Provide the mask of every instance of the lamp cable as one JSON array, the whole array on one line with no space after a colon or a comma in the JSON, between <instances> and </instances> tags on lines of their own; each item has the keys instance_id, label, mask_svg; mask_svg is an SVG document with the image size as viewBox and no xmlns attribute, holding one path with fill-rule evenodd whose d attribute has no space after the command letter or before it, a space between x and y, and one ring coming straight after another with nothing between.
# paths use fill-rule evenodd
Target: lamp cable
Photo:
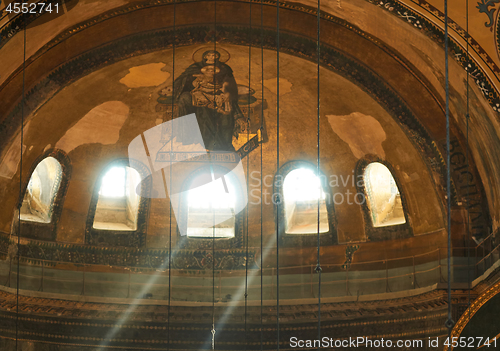
<instances>
[{"instance_id":1,"label":"lamp cable","mask_svg":"<svg viewBox=\"0 0 500 351\"><path fill-rule=\"evenodd\" d=\"M18 344L19 336L19 301L20 279L20 245L21 229L22 225L21 220L21 211L23 200L22 196L23 194L23 184L22 180L23 164L24 129L24 109L26 102L25 90L26 72L26 65L27 21L27 15L23 13L24 32L23 39L23 60L22 89L21 112L20 148L19 184L18 220L17 250L17 263L16 286L16 314L15 337L15 343L16 351L18 350L19 342ZM26 1L22 0L24 4Z\"/></svg>"},{"instance_id":2,"label":"lamp cable","mask_svg":"<svg viewBox=\"0 0 500 351\"><path fill-rule=\"evenodd\" d=\"M276 5L276 61L277 65L276 69L277 75L276 93L277 97L276 108L277 123L276 140L276 149L277 173L280 177L280 157L279 153L280 151L279 147L280 141L280 2L277 0ZM277 191L275 195L276 211L276 272L277 270L276 279L276 315L277 337L277 350L279 351L280 347L280 296L279 275L279 251L280 229L280 217L279 215L281 198ZM277 184L280 180L278 176L275 183L275 191L280 188Z\"/></svg>"},{"instance_id":3,"label":"lamp cable","mask_svg":"<svg viewBox=\"0 0 500 351\"><path fill-rule=\"evenodd\" d=\"M470 60L469 45L469 0L466 0L466 52L467 58L466 75L467 73L466 82L466 166L468 171L470 172L469 155L469 131L470 113L469 84L470 74L468 65ZM467 212L466 221L466 229L467 233L466 237L467 257L467 280L468 284L467 305L467 318L470 322L471 314L471 290L470 267L470 258L471 254L470 249L470 244L472 240L470 228L470 215L469 211L470 207L469 178L466 176L466 186L467 190L466 195L466 208Z\"/></svg>"},{"instance_id":4,"label":"lamp cable","mask_svg":"<svg viewBox=\"0 0 500 351\"><path fill-rule=\"evenodd\" d=\"M168 266L168 279L169 283L168 290L167 323L167 350L170 350L170 326L171 304L171 296L172 292L171 283L172 277L171 273L172 251L172 201L170 198L169 215L169 233ZM171 118L171 125L170 152L172 153L173 149L173 144L174 130L173 126L174 112L175 71L176 28L176 0L173 0L173 31L172 54L172 90L171 109L172 113ZM172 189L172 154L170 156L169 181L170 189Z\"/></svg>"},{"instance_id":5,"label":"lamp cable","mask_svg":"<svg viewBox=\"0 0 500 351\"><path fill-rule=\"evenodd\" d=\"M320 232L320 203L323 186L321 182L320 171L320 55L321 51L320 44L320 23L321 17L320 0L318 0L317 3L317 71L317 175L319 182L317 205L317 264L315 270L318 275L318 327L317 325L318 340L321 340L321 276L322 270L320 262L320 247L321 243ZM318 351L322 347L318 344Z\"/></svg>"},{"instance_id":6,"label":"lamp cable","mask_svg":"<svg viewBox=\"0 0 500 351\"><path fill-rule=\"evenodd\" d=\"M215 336L216 332L215 325L215 234L216 230L215 225L215 211L212 205L213 217L213 224L212 247L212 327L211 331L212 337L212 350L215 350ZM217 42L216 44L217 36L217 1L214 1L214 30L213 34L214 50L214 55L217 49ZM214 56L214 64L213 62L214 70L213 68L214 74L213 78L214 80L214 98L216 95L216 86L215 82L216 78L216 73L217 59L215 54ZM214 171L212 166L212 181L214 181ZM217 111L214 108L214 121L216 116Z\"/></svg>"},{"instance_id":7,"label":"lamp cable","mask_svg":"<svg viewBox=\"0 0 500 351\"><path fill-rule=\"evenodd\" d=\"M262 198L263 190L263 135L264 103L264 41L263 18L263 0L261 0L261 23L260 27L261 33L261 108L260 143L260 193ZM263 202L261 198L260 205L260 345L261 351L263 351Z\"/></svg>"},{"instance_id":8,"label":"lamp cable","mask_svg":"<svg viewBox=\"0 0 500 351\"><path fill-rule=\"evenodd\" d=\"M247 350L248 338L247 320L248 308L248 263L249 241L248 243L249 235L249 206L247 202L246 211L246 224L245 228L246 236L245 241L246 245L245 262L245 290L244 297L245 301L244 312L245 344L244 349ZM247 143L250 139L251 113L250 102L251 93L250 95L251 87L251 61L252 39L252 4L250 1L249 6L249 41L248 64L248 89L247 112L248 114L246 123L247 129ZM247 197L249 194L249 184L250 164L249 160L251 155L247 155L247 175L246 179Z\"/></svg>"},{"instance_id":9,"label":"lamp cable","mask_svg":"<svg viewBox=\"0 0 500 351\"><path fill-rule=\"evenodd\" d=\"M451 167L450 158L450 128L449 87L449 44L448 21L448 0L444 0L444 21L445 61L445 83L446 105L445 114L446 112L446 141L447 173L446 181L447 183L447 288L448 310L448 315L446 323L445 321L445 326L448 330L448 337L450 337L454 322L452 318L451 284L451 172L450 165Z\"/></svg>"}]
</instances>

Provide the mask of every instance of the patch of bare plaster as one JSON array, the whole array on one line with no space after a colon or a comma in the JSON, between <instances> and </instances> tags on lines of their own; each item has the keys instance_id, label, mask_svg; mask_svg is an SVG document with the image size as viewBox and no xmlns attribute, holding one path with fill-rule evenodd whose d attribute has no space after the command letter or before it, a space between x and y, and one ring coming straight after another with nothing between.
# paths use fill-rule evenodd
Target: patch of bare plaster
<instances>
[{"instance_id":1,"label":"patch of bare plaster","mask_svg":"<svg viewBox=\"0 0 500 351\"><path fill-rule=\"evenodd\" d=\"M177 141L176 137L174 137L171 142L165 144L163 148L162 147L162 151L167 152L173 151L182 152L193 152L197 151L204 150L204 148L200 143L184 145L182 142Z\"/></svg>"},{"instance_id":2,"label":"patch of bare plaster","mask_svg":"<svg viewBox=\"0 0 500 351\"><path fill-rule=\"evenodd\" d=\"M280 78L279 81L279 95L281 96L290 92L291 92L292 84L288 80L284 78ZM264 80L263 82L264 86L272 92L272 93L277 94L278 87L277 83L278 81L277 77L272 79Z\"/></svg>"},{"instance_id":3,"label":"patch of bare plaster","mask_svg":"<svg viewBox=\"0 0 500 351\"><path fill-rule=\"evenodd\" d=\"M6 153L4 155L0 164L0 177L11 179L16 173L19 166L20 159L21 153L21 146L20 148L21 140L21 134L19 133L13 141ZM24 135L28 131L30 122L28 122L23 129ZM26 149L26 145L22 145L22 153L24 153Z\"/></svg>"},{"instance_id":4,"label":"patch of bare plaster","mask_svg":"<svg viewBox=\"0 0 500 351\"><path fill-rule=\"evenodd\" d=\"M402 172L403 176L403 178L407 183L410 182L415 181L420 179L420 177L418 173L416 172L409 174L405 172Z\"/></svg>"},{"instance_id":5,"label":"patch of bare plaster","mask_svg":"<svg viewBox=\"0 0 500 351\"><path fill-rule=\"evenodd\" d=\"M357 112L355 112L349 115L340 116L332 115L327 115L328 120L333 130L342 140L348 144L355 157L359 159L360 158L367 154L376 154L385 159L385 153L381 143L386 139L386 133L381 125L374 117Z\"/></svg>"},{"instance_id":6,"label":"patch of bare plaster","mask_svg":"<svg viewBox=\"0 0 500 351\"><path fill-rule=\"evenodd\" d=\"M56 144L56 147L61 149L68 153L77 147L84 144L97 143L105 145L114 144L118 141L120 130L128 116L129 112L129 107L122 102L118 101L108 101L94 108L90 111L71 128L65 134Z\"/></svg>"},{"instance_id":7,"label":"patch of bare plaster","mask_svg":"<svg viewBox=\"0 0 500 351\"><path fill-rule=\"evenodd\" d=\"M130 68L128 74L120 80L120 82L130 88L146 87L153 86L157 86L163 83L170 77L170 73L161 70L165 67L165 63L151 63L143 65Z\"/></svg>"}]
</instances>

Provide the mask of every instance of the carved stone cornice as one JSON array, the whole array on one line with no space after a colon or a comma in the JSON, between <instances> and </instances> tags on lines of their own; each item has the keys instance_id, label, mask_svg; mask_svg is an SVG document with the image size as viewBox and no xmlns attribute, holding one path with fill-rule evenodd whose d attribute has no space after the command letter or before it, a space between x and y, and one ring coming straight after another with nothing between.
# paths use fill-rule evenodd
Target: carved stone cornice
<instances>
[{"instance_id":1,"label":"carved stone cornice","mask_svg":"<svg viewBox=\"0 0 500 351\"><path fill-rule=\"evenodd\" d=\"M14 336L16 320L21 326L18 331L20 339L65 344L95 346L102 344L112 347L136 347L142 350L163 349L167 343L172 350L182 350L202 346L209 337L213 316L216 323L218 350L241 350L245 344L252 350L260 349L261 334L264 350L275 349L276 335L276 306L270 305L276 301L267 301L262 310L262 335L261 330L261 306L247 306L245 319L245 306L230 307L217 304L214 309L210 306L172 306L149 304L132 305L113 303L91 303L48 298L38 298L19 296L19 320L16 315L16 295L0 291L0 337ZM444 333L443 321L446 317L445 292L434 291L409 298L401 298L384 301L367 301L326 303L321 306L322 335L337 339L360 336L391 339L406 339L440 335ZM280 343L286 348L292 336L304 339L310 339L317 335L317 304L297 304L280 305Z\"/></svg>"},{"instance_id":2,"label":"carved stone cornice","mask_svg":"<svg viewBox=\"0 0 500 351\"><path fill-rule=\"evenodd\" d=\"M57 298L53 295L47 294L55 298L19 296L19 309L21 313L26 313L48 317L76 317L84 319L105 320L113 320L120 314L125 312L130 304L137 303L133 308L134 321L151 321L160 320L170 310L171 315L176 321L189 322L209 323L212 319L212 304L208 304L183 302L183 307L175 303L169 307L166 301L143 300L123 299L119 302L112 298L104 299L111 302L89 302ZM436 290L413 296L373 301L353 301L321 303L322 320L347 320L361 317L365 318L382 317L386 320L397 315L415 312L433 312L443 310L447 305L447 293L443 290ZM280 321L289 322L304 322L309 321L317 315L317 304L310 303L310 298L307 302L290 304L282 300L280 307ZM243 304L215 303L216 315L222 316L229 307L233 314L236 323L243 314L244 308ZM16 295L5 291L0 291L0 310L11 311L15 310L17 305ZM267 300L264 303L263 319L269 322L276 321L276 310L275 301ZM248 315L253 320L260 320L260 306L255 300L247 307ZM458 302L461 296L465 296L467 292L454 290L452 297L454 302ZM478 295L473 292L472 298Z\"/></svg>"}]
</instances>

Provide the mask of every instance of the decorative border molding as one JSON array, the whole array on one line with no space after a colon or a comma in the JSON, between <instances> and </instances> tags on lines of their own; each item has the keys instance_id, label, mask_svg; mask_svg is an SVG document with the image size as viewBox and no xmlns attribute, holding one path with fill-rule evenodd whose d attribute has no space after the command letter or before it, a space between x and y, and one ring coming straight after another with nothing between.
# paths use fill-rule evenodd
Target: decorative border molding
<instances>
[{"instance_id":1,"label":"decorative border molding","mask_svg":"<svg viewBox=\"0 0 500 351\"><path fill-rule=\"evenodd\" d=\"M54 266L61 263L98 265L129 268L135 271L155 271L160 268L169 269L168 259L169 253L167 249L142 249L123 247L102 247L85 245L67 244L52 242L31 242L21 244L19 250L21 262L35 265ZM245 269L247 263L246 258L246 253L244 249L234 249L230 250L216 250L214 257L211 250L176 250L171 261L171 268L189 271L198 271L206 269L208 260L215 260L214 266L216 270L238 270ZM249 267L257 267L255 260L256 254L255 250L249 250L248 255ZM12 242L7 235L0 235L0 247L8 247Z\"/></svg>"},{"instance_id":2,"label":"decorative border molding","mask_svg":"<svg viewBox=\"0 0 500 351\"><path fill-rule=\"evenodd\" d=\"M393 314L397 312L412 312L415 306L419 306L424 309L447 308L447 293L445 289L424 292L420 294L385 299L367 300L353 300L346 295L346 301L330 302L322 301L322 310L330 317L334 319L349 319L353 317L362 315L371 316L377 316L381 314ZM81 310L83 318L92 317L98 320L106 321L113 319L109 312L120 310L123 305L123 301L98 302L84 301L84 299L54 299L52 293L47 293L49 297L39 296L25 296L22 289L19 295L21 311L30 309L30 305L38 306L38 312L46 316L57 315L60 309L66 308L71 315L77 310ZM151 311L151 305L157 306L156 312L163 313L168 307L168 300L154 300L142 299L136 305L135 312L141 316L135 320L143 321L151 318L146 313ZM201 322L212 322L211 315L195 315L195 311L205 310L212 311L212 303L207 303L203 305L187 305L184 303L172 305L170 308L188 312ZM10 304L17 305L16 288L1 288L0 293L0 310L9 310ZM289 313L291 322L295 319L293 315L298 311L302 313L309 312L316 313L310 309L317 306L317 301L311 304L311 299L305 299L306 304L283 304L291 307L282 311L284 315ZM263 312L271 318L276 318L276 307L274 299L264 301L265 308ZM457 300L468 302L468 290L453 290L452 302L457 304ZM260 316L260 299L253 304L248 306L250 312L257 312ZM219 310L224 312L227 306L224 302L215 306ZM376 320L367 324L383 324L387 319L381 322ZM477 293L473 290L471 297L477 299ZM64 320L60 324L69 323ZM68 301L74 302L69 305ZM242 304L236 307L243 307Z\"/></svg>"},{"instance_id":3,"label":"decorative border molding","mask_svg":"<svg viewBox=\"0 0 500 351\"><path fill-rule=\"evenodd\" d=\"M489 55L480 45L476 40L467 33L466 29L463 28L450 18L449 17L448 22L449 27L453 29L464 41L469 42L471 48L482 58L485 63L489 65L492 70L496 75L500 74L500 67L493 61ZM423 8L427 10L440 20L444 25L444 13L434 6L425 0L418 0L419 5ZM479 5L477 8L479 9Z\"/></svg>"},{"instance_id":4,"label":"decorative border molding","mask_svg":"<svg viewBox=\"0 0 500 351\"><path fill-rule=\"evenodd\" d=\"M498 15L496 19L496 23L495 28L496 26L495 33L495 42L497 54L497 55L500 60L500 11L498 11Z\"/></svg>"},{"instance_id":5,"label":"decorative border molding","mask_svg":"<svg viewBox=\"0 0 500 351\"><path fill-rule=\"evenodd\" d=\"M78 320L59 324L59 319L49 319L45 317L24 317L19 318L23 327L19 332L19 340L28 340L32 342L47 342L67 346L72 345L95 347L105 342L104 348L122 351L134 349L139 350L165 350L168 344L171 350L189 351L196 347L208 350L211 324L192 321L189 326L181 326L175 319L167 329L164 322L150 321L142 325L134 324L123 325L112 323L83 323ZM341 340L353 337L364 336L371 339L415 339L431 336L435 337L445 334L446 328L441 325L446 313L437 310L427 312L425 316L393 319L389 321L380 320L377 324L357 319L350 321L322 322L322 335L335 334L328 336L335 340ZM255 350L261 345L260 338L260 326L254 317L248 324L247 333L242 322L220 325L216 326L220 340L216 343L221 350L240 350L247 346ZM302 339L308 339L317 329L317 323L311 321L297 325L288 325L282 320L280 343L284 350L294 350L286 347L292 335ZM264 350L275 350L276 338L276 321L269 319L264 325ZM0 314L8 327L0 328L0 334L14 339L15 331L14 321L16 316ZM112 339L104 335L112 330L119 332ZM169 344L165 335L167 330L173 331ZM168 315L164 314L160 317L166 319ZM82 333L75 335L75 329ZM308 318L316 317L307 313ZM34 326L43 326L42 330ZM250 339L245 342L245 335ZM211 315L208 310L204 314ZM55 330L56 324L59 329Z\"/></svg>"},{"instance_id":6,"label":"decorative border molding","mask_svg":"<svg viewBox=\"0 0 500 351\"><path fill-rule=\"evenodd\" d=\"M4 322L0 331L1 336L10 336L14 332L16 318L21 321L21 338L50 341L62 344L74 343L94 346L102 342L109 330L119 330L109 346L134 347L142 346L140 350L165 346L166 342L165 330L169 329L174 332L170 340L172 349L184 349L196 343L204 342L205 335L209 335L212 321L212 306L200 306L136 305L132 313L133 317L121 324L119 319L124 305L82 302L76 304L63 300L20 296L19 307L21 315L16 317L15 313L9 311L15 310L16 302L15 294L0 292L0 313ZM371 338L404 339L441 335L445 329L442 322L446 315L446 295L444 291L434 291L415 296L397 299L363 302L358 301L322 304L322 333L332 334L333 339L364 335ZM286 305L280 314L283 343L292 335L304 339L317 329L315 305L305 304ZM245 332L243 325L245 320L243 312L236 310L226 318L224 325L217 325L218 335L225 336L218 345L224 349L228 347L234 350L245 343L241 338ZM248 332L256 334L248 345L260 346L260 306L248 306ZM276 306L266 306L263 313L265 339L274 340L276 331ZM227 306L215 305L216 322L227 313ZM265 340L266 349L271 349L274 345ZM165 325L170 310L170 326ZM422 311L419 315L415 315L415 310ZM194 336L187 341L186 335Z\"/></svg>"},{"instance_id":7,"label":"decorative border molding","mask_svg":"<svg viewBox=\"0 0 500 351\"><path fill-rule=\"evenodd\" d=\"M477 4L476 8L478 9L480 13L484 13L488 16L489 22L485 22L485 27L489 27L493 26L494 21L493 17L496 10L496 8L490 9L488 8L492 6L495 8L496 4L500 2L500 0L480 0Z\"/></svg>"},{"instance_id":8,"label":"decorative border molding","mask_svg":"<svg viewBox=\"0 0 500 351\"><path fill-rule=\"evenodd\" d=\"M471 55L466 52L458 42L453 38L449 36L449 53L462 68L471 76L485 98L495 112L500 113L500 95L485 72ZM364 0L383 9L406 22L410 25L418 29L444 49L444 31L435 25L427 19L409 7L400 3L396 0ZM449 25L461 35L463 39L470 42L473 49L481 50L478 54L486 59L488 65L492 65L492 68L495 74L500 74L500 69L494 63L484 50L461 28L451 20ZM444 22L444 15L433 7L428 6L428 9Z\"/></svg>"},{"instance_id":9,"label":"decorative border molding","mask_svg":"<svg viewBox=\"0 0 500 351\"><path fill-rule=\"evenodd\" d=\"M494 285L488 289L482 294L471 304L470 309L470 313L466 313L462 314L460 318L452 330L451 337L459 337L467 324L478 311L484 305L492 298L497 294L500 293L500 282ZM445 346L444 351L450 350L448 346Z\"/></svg>"}]
</instances>

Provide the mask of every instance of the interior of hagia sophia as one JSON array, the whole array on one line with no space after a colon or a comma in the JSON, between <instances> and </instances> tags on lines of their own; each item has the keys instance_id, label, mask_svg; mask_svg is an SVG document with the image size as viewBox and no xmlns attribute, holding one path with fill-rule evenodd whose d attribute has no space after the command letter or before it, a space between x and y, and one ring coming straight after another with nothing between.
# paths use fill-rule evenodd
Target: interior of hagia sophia
<instances>
[{"instance_id":1,"label":"interior of hagia sophia","mask_svg":"<svg viewBox=\"0 0 500 351\"><path fill-rule=\"evenodd\" d=\"M14 1L1 1L0 26L0 350L46 351L111 350L266 350L319 349L305 341L327 337L326 350L348 350L345 340L364 338L357 350L385 349L365 341L390 340L396 350L456 350L495 349L499 335L500 295L499 231L500 221L500 0L452 0L404 0L217 0L47 0L53 12L34 5L34 13L14 13ZM447 344L447 336L475 341L471 344Z\"/></svg>"}]
</instances>

